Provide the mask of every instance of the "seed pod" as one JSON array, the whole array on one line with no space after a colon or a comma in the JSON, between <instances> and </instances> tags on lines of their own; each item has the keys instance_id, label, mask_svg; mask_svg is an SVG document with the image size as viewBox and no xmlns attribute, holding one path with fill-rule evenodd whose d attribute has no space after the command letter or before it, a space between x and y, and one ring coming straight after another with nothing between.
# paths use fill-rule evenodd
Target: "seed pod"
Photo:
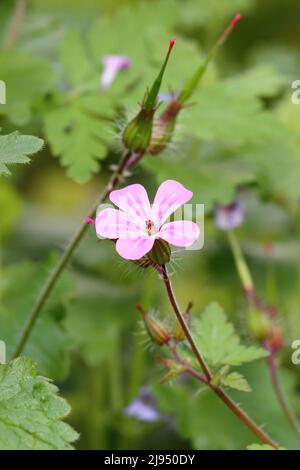
<instances>
[{"instance_id":1,"label":"seed pod","mask_svg":"<svg viewBox=\"0 0 300 470\"><path fill-rule=\"evenodd\" d=\"M181 326L178 321L176 321L173 326L172 330L172 334L175 340L176 339L178 341L184 341L186 338L186 336ZM190 318L190 317L189 313L184 313L183 316L185 320L186 323L189 324Z\"/></svg>"},{"instance_id":2,"label":"seed pod","mask_svg":"<svg viewBox=\"0 0 300 470\"><path fill-rule=\"evenodd\" d=\"M170 340L171 336L168 330L164 324L158 320L152 315L147 312L139 305L137 305L137 308L142 315L145 326L148 333L153 342L159 345L164 345Z\"/></svg>"},{"instance_id":3,"label":"seed pod","mask_svg":"<svg viewBox=\"0 0 300 470\"><path fill-rule=\"evenodd\" d=\"M124 144L126 148L136 152L141 151L146 151L149 145L151 138L152 132L153 118L155 110L154 109L147 111L143 106L140 111L136 117L127 125L123 133L122 139Z\"/></svg>"},{"instance_id":4,"label":"seed pod","mask_svg":"<svg viewBox=\"0 0 300 470\"><path fill-rule=\"evenodd\" d=\"M214 46L209 52L204 60L186 83L177 97L173 97L165 110L153 124L153 130L150 145L148 150L151 155L156 155L165 149L172 139L178 114L184 108L185 104L193 94L206 71L210 63L216 55L219 49L226 40L234 28L241 18L240 14L237 14L220 37Z\"/></svg>"},{"instance_id":5,"label":"seed pod","mask_svg":"<svg viewBox=\"0 0 300 470\"><path fill-rule=\"evenodd\" d=\"M124 130L122 138L125 147L132 151L146 151L150 143L152 132L154 114L157 106L157 97L159 92L163 77L170 55L172 49L175 43L174 38L169 43L168 51L165 59L160 71L149 92L147 92L143 103L139 112L127 125Z\"/></svg>"},{"instance_id":6,"label":"seed pod","mask_svg":"<svg viewBox=\"0 0 300 470\"><path fill-rule=\"evenodd\" d=\"M156 155L163 151L171 141L176 123L177 116L182 107L175 97L169 104L165 111L161 115L157 120L154 120L152 135L150 145L148 150L151 155Z\"/></svg>"},{"instance_id":7,"label":"seed pod","mask_svg":"<svg viewBox=\"0 0 300 470\"><path fill-rule=\"evenodd\" d=\"M171 253L171 249L169 244L167 241L160 239L156 239L153 246L151 250L147 255L147 256L151 262L155 264L160 266L164 265L168 262L170 261Z\"/></svg>"},{"instance_id":8,"label":"seed pod","mask_svg":"<svg viewBox=\"0 0 300 470\"><path fill-rule=\"evenodd\" d=\"M267 338L269 334L270 330L270 319L264 314L260 312L255 309L252 309L249 313L247 318L248 326L249 329L252 334L257 340L261 341Z\"/></svg>"}]
</instances>

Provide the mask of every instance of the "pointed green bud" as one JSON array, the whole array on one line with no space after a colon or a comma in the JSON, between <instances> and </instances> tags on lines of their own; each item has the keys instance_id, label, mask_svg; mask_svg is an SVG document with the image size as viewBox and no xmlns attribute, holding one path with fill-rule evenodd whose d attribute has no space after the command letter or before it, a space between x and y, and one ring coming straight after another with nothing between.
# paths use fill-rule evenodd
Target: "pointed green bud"
<instances>
[{"instance_id":1,"label":"pointed green bud","mask_svg":"<svg viewBox=\"0 0 300 470\"><path fill-rule=\"evenodd\" d=\"M184 106L185 102L188 100L195 90L200 80L204 74L209 64L216 54L220 47L225 41L235 26L242 17L238 14L235 17L209 53L203 63L201 63L199 67L191 78L184 87L178 97L172 98L166 109L153 124L153 128L151 142L148 150L150 154L157 155L165 149L172 139L178 114Z\"/></svg>"},{"instance_id":2,"label":"pointed green bud","mask_svg":"<svg viewBox=\"0 0 300 470\"><path fill-rule=\"evenodd\" d=\"M156 107L157 102L157 98L161 85L164 73L169 59L170 55L175 43L175 38L171 38L169 42L169 46L167 54L164 62L161 69L150 90L146 97L144 104L145 109L149 111Z\"/></svg>"},{"instance_id":3,"label":"pointed green bud","mask_svg":"<svg viewBox=\"0 0 300 470\"><path fill-rule=\"evenodd\" d=\"M191 78L186 84L179 95L178 100L183 105L191 96L194 92L197 87L199 82L204 74L209 64L216 55L219 49L224 43L236 25L241 19L241 15L237 14L233 19L230 24L218 40L215 45L208 54L205 59L200 65L194 74Z\"/></svg>"},{"instance_id":4,"label":"pointed green bud","mask_svg":"<svg viewBox=\"0 0 300 470\"><path fill-rule=\"evenodd\" d=\"M170 245L167 241L160 239L156 239L153 246L151 250L147 255L150 261L156 265L162 266L163 265L170 261L171 253Z\"/></svg>"},{"instance_id":5,"label":"pointed green bud","mask_svg":"<svg viewBox=\"0 0 300 470\"><path fill-rule=\"evenodd\" d=\"M260 312L255 309L251 309L248 315L247 320L249 330L251 333L257 340L262 341L266 339L269 335L271 324L270 325L270 320L264 313Z\"/></svg>"},{"instance_id":6,"label":"pointed green bud","mask_svg":"<svg viewBox=\"0 0 300 470\"><path fill-rule=\"evenodd\" d=\"M171 337L169 332L165 325L147 312L139 305L135 306L141 314L147 331L150 337L155 344L162 345L167 344Z\"/></svg>"},{"instance_id":7,"label":"pointed green bud","mask_svg":"<svg viewBox=\"0 0 300 470\"><path fill-rule=\"evenodd\" d=\"M160 88L165 70L172 50L175 43L175 39L171 39L166 57L160 71L151 88L147 93L140 110L136 117L131 120L125 128L122 136L123 142L126 148L133 151L146 151L150 143L151 139L154 115L156 110L157 102L157 98Z\"/></svg>"}]
</instances>

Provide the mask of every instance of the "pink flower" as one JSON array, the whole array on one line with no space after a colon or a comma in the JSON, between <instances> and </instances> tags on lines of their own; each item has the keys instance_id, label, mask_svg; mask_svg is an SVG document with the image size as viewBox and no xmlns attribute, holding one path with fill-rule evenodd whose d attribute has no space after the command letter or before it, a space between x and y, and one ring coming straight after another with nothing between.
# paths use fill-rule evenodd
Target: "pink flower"
<instances>
[{"instance_id":1,"label":"pink flower","mask_svg":"<svg viewBox=\"0 0 300 470\"><path fill-rule=\"evenodd\" d=\"M151 250L156 239L160 238L178 247L189 247L199 238L199 226L191 221L178 220L166 223L167 219L181 206L192 198L193 193L175 180L167 180L159 186L152 207L145 189L141 184L133 184L119 190L111 191L110 200L120 209L107 208L98 212L96 219L96 231L99 236L110 239L116 239L116 250L121 257L130 260L137 260L141 258Z\"/></svg>"},{"instance_id":2,"label":"pink flower","mask_svg":"<svg viewBox=\"0 0 300 470\"><path fill-rule=\"evenodd\" d=\"M244 207L241 202L237 200L226 206L221 206L217 207L215 214L215 220L216 224L220 229L225 230L232 230L238 227L243 224L245 216L245 212Z\"/></svg>"},{"instance_id":3,"label":"pink flower","mask_svg":"<svg viewBox=\"0 0 300 470\"><path fill-rule=\"evenodd\" d=\"M132 63L128 57L121 55L107 55L102 58L102 62L104 67L101 77L100 83L100 87L103 91L107 90L114 80L119 72L128 69Z\"/></svg>"}]
</instances>

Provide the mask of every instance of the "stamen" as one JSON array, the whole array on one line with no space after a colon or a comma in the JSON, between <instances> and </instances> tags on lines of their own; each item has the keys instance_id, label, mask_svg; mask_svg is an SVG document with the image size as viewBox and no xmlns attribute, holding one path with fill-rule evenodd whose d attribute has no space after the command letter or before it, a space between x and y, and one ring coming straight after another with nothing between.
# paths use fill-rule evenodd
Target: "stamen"
<instances>
[{"instance_id":1,"label":"stamen","mask_svg":"<svg viewBox=\"0 0 300 470\"><path fill-rule=\"evenodd\" d=\"M146 221L146 229L148 233L149 236L154 234L155 230L154 228L154 224L150 219Z\"/></svg>"}]
</instances>

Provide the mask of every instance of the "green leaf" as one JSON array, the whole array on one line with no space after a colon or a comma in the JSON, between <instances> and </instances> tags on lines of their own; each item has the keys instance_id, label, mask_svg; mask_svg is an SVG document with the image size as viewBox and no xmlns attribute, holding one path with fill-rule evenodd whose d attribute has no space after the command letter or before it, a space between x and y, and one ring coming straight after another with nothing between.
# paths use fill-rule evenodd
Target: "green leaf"
<instances>
[{"instance_id":1,"label":"green leaf","mask_svg":"<svg viewBox=\"0 0 300 470\"><path fill-rule=\"evenodd\" d=\"M216 303L211 303L203 313L200 318L196 319L194 323L194 330L196 334L196 339L203 354L206 359L213 368L219 367L223 365L227 365L238 366L245 362L250 362L263 357L267 356L266 351L260 347L252 346L247 347L240 344L240 338L236 335L232 324L228 322L225 314L221 307Z\"/></svg>"},{"instance_id":2,"label":"green leaf","mask_svg":"<svg viewBox=\"0 0 300 470\"><path fill-rule=\"evenodd\" d=\"M138 2L138 4L121 7L112 15L103 15L95 21L89 34L89 41L94 59L94 62L99 63L99 77L102 70L101 59L106 55L114 54L125 55L131 59L132 65L127 71L120 72L107 92L108 96L118 95L119 104L134 106L142 100L147 88L152 82L156 75L166 51L169 39L172 35L178 14L177 2L173 0L166 0L162 2L156 0L151 4L144 2ZM168 84L168 78L173 76L167 72L163 83ZM111 31L118 31L118 35L111 34ZM142 25L137 31L137 25Z\"/></svg>"},{"instance_id":3,"label":"green leaf","mask_svg":"<svg viewBox=\"0 0 300 470\"><path fill-rule=\"evenodd\" d=\"M37 363L40 371L44 374L53 378L62 379L67 373L69 366L69 352L73 342L62 325L66 312L66 303L73 291L73 281L68 274L64 274L58 283L35 324L23 353L33 358ZM1 290L0 303L0 323L1 339L6 342L8 358L10 357L15 348L25 324L37 298L57 260L57 256L50 256L43 264L32 264L27 262L14 266L6 267L3 271L4 285Z\"/></svg>"},{"instance_id":4,"label":"green leaf","mask_svg":"<svg viewBox=\"0 0 300 470\"><path fill-rule=\"evenodd\" d=\"M109 114L107 106L107 97L99 94L95 94L84 97L78 97L75 101L58 108L50 112L45 119L45 132L51 146L53 153L60 158L62 165L68 169L67 174L77 182L83 183L89 180L93 174L99 171L100 167L99 161L105 158L107 151L107 142L110 137L111 131L110 129L111 125L100 117L104 114Z\"/></svg>"},{"instance_id":5,"label":"green leaf","mask_svg":"<svg viewBox=\"0 0 300 470\"><path fill-rule=\"evenodd\" d=\"M181 119L182 125L186 132L202 140L212 140L217 139L232 146L237 145L254 144L262 144L268 138L273 135L277 127L276 119L269 112L263 111L259 102L252 96L245 94L245 84L242 78L243 83L239 85L237 78L233 85L229 82L219 82L199 89L193 98L194 106L184 112Z\"/></svg>"},{"instance_id":6,"label":"green leaf","mask_svg":"<svg viewBox=\"0 0 300 470\"><path fill-rule=\"evenodd\" d=\"M286 83L286 79L284 76L277 72L275 68L267 63L267 65L261 65L250 68L238 75L236 75L225 81L226 84L232 91L241 96L252 98L258 97L271 98L277 95Z\"/></svg>"},{"instance_id":7,"label":"green leaf","mask_svg":"<svg viewBox=\"0 0 300 470\"><path fill-rule=\"evenodd\" d=\"M6 94L6 104L2 105L0 110L1 114L6 116L15 124L19 126L27 124L32 119L34 112L34 106L36 101L41 99L41 97L51 90L54 75L48 63L40 58L38 58L22 51L11 51L8 53L1 53L0 60L1 79L6 83L7 87Z\"/></svg>"},{"instance_id":8,"label":"green leaf","mask_svg":"<svg viewBox=\"0 0 300 470\"><path fill-rule=\"evenodd\" d=\"M190 139L183 142L179 145L176 152L167 151L162 155L159 156L159 172L157 171L158 159L152 157L144 159L142 163L145 167L153 171L159 182L163 182L166 179L172 178L177 180L194 192L195 201L204 204L206 212L210 211L216 203L226 204L232 202L236 194L236 187L241 184L253 182L255 179L254 171L249 167L249 163L242 161L240 151L231 151L215 143L206 144L202 143L195 139Z\"/></svg>"},{"instance_id":9,"label":"green leaf","mask_svg":"<svg viewBox=\"0 0 300 470\"><path fill-rule=\"evenodd\" d=\"M221 383L225 386L241 391L246 392L251 392L251 388L244 376L236 372L233 372L221 378Z\"/></svg>"},{"instance_id":10,"label":"green leaf","mask_svg":"<svg viewBox=\"0 0 300 470\"><path fill-rule=\"evenodd\" d=\"M71 84L76 87L76 86L81 85L86 81L90 79L93 71L92 65L88 57L82 41L79 35L76 31L70 31L65 38L62 45L60 53L60 58L66 75Z\"/></svg>"},{"instance_id":11,"label":"green leaf","mask_svg":"<svg viewBox=\"0 0 300 470\"><path fill-rule=\"evenodd\" d=\"M272 446L264 444L254 444L247 446L247 450L275 450Z\"/></svg>"},{"instance_id":12,"label":"green leaf","mask_svg":"<svg viewBox=\"0 0 300 470\"><path fill-rule=\"evenodd\" d=\"M44 143L43 140L36 137L26 135L22 135L17 132L15 132L8 135L0 135L0 174L11 174L6 165L17 164L21 164L28 163L30 160L29 156L37 152L42 148Z\"/></svg>"},{"instance_id":13,"label":"green leaf","mask_svg":"<svg viewBox=\"0 0 300 470\"><path fill-rule=\"evenodd\" d=\"M37 368L30 358L19 358L5 365L0 365L0 450L65 450L72 449L71 443L78 438L78 434L67 424L62 421L70 412L70 408L66 401L57 395L57 387L44 377L37 375Z\"/></svg>"}]
</instances>

